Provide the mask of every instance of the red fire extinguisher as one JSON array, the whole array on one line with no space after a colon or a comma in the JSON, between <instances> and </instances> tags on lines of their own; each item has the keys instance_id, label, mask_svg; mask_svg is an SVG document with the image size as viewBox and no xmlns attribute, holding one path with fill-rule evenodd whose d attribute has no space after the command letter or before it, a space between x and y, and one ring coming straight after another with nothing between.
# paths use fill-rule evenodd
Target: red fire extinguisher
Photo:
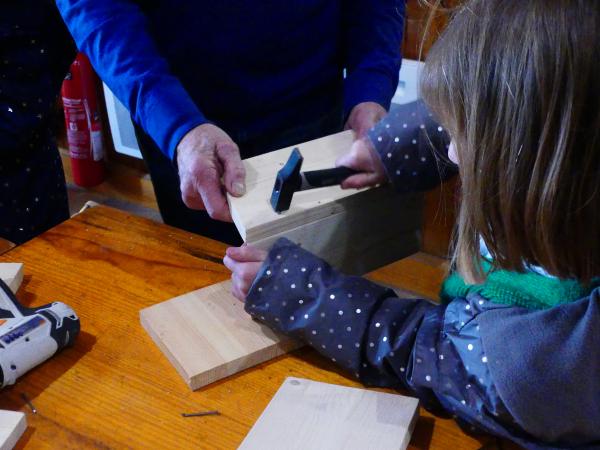
<instances>
[{"instance_id":1,"label":"red fire extinguisher","mask_svg":"<svg viewBox=\"0 0 600 450\"><path fill-rule=\"evenodd\" d=\"M73 178L76 184L83 187L91 187L100 184L105 179L104 161L104 153L102 141L102 129L98 105L98 98L96 88L97 77L87 57L79 52L62 84L62 97Z\"/></svg>"}]
</instances>

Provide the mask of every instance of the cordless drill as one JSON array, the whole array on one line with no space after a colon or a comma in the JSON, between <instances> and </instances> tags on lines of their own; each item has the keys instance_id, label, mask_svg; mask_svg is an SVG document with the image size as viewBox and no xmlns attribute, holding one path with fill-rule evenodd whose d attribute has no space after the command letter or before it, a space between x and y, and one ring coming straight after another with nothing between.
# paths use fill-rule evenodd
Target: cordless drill
<instances>
[{"instance_id":1,"label":"cordless drill","mask_svg":"<svg viewBox=\"0 0 600 450\"><path fill-rule=\"evenodd\" d=\"M8 286L0 278L0 387L14 384L17 379L32 368L42 363L64 347L72 345L80 330L79 318L70 307L60 302L56 302L35 308L26 308L19 304L15 296Z\"/></svg>"}]
</instances>

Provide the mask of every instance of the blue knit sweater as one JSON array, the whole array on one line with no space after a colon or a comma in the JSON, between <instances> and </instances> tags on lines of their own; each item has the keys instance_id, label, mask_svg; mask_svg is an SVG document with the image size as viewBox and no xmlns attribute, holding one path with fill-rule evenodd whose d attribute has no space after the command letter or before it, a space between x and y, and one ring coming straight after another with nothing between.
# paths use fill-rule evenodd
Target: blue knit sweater
<instances>
[{"instance_id":1,"label":"blue knit sweater","mask_svg":"<svg viewBox=\"0 0 600 450\"><path fill-rule=\"evenodd\" d=\"M210 121L220 126L239 142L300 125L329 113L342 102L346 113L359 102L373 101L388 107L397 85L400 62L399 50L403 27L404 0L273 0L258 2L239 0L199 1L183 0L58 0L57 4L80 49L88 55L97 72L130 111L134 119L155 141L164 153L171 157L178 142L194 126ZM349 75L343 80L344 67Z\"/></svg>"}]
</instances>

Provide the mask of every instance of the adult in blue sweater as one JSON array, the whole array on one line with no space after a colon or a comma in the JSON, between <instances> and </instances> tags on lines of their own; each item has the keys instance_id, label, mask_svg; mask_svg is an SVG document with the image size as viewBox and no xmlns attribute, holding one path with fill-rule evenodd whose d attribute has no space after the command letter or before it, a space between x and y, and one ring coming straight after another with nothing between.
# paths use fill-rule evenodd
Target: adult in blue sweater
<instances>
[{"instance_id":1,"label":"adult in blue sweater","mask_svg":"<svg viewBox=\"0 0 600 450\"><path fill-rule=\"evenodd\" d=\"M166 223L231 243L239 239L233 226L210 220L231 221L225 191L237 196L245 193L245 173L240 157L244 158L339 131L345 126L362 135L385 114L397 86L405 0L297 0L256 2L239 0L206 1L164 0L58 0L57 4L81 51L85 52L102 78L129 109L138 128L138 140L151 173L162 216Z\"/></svg>"}]
</instances>

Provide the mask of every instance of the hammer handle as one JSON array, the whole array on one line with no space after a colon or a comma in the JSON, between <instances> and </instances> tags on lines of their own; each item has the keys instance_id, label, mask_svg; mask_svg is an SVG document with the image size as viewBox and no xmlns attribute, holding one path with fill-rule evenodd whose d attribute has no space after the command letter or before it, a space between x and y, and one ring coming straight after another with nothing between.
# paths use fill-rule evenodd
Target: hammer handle
<instances>
[{"instance_id":1,"label":"hammer handle","mask_svg":"<svg viewBox=\"0 0 600 450\"><path fill-rule=\"evenodd\" d=\"M346 167L338 167L336 168L319 170L303 172L303 177L309 187L316 188L337 185L341 184L345 179L360 172Z\"/></svg>"}]
</instances>

